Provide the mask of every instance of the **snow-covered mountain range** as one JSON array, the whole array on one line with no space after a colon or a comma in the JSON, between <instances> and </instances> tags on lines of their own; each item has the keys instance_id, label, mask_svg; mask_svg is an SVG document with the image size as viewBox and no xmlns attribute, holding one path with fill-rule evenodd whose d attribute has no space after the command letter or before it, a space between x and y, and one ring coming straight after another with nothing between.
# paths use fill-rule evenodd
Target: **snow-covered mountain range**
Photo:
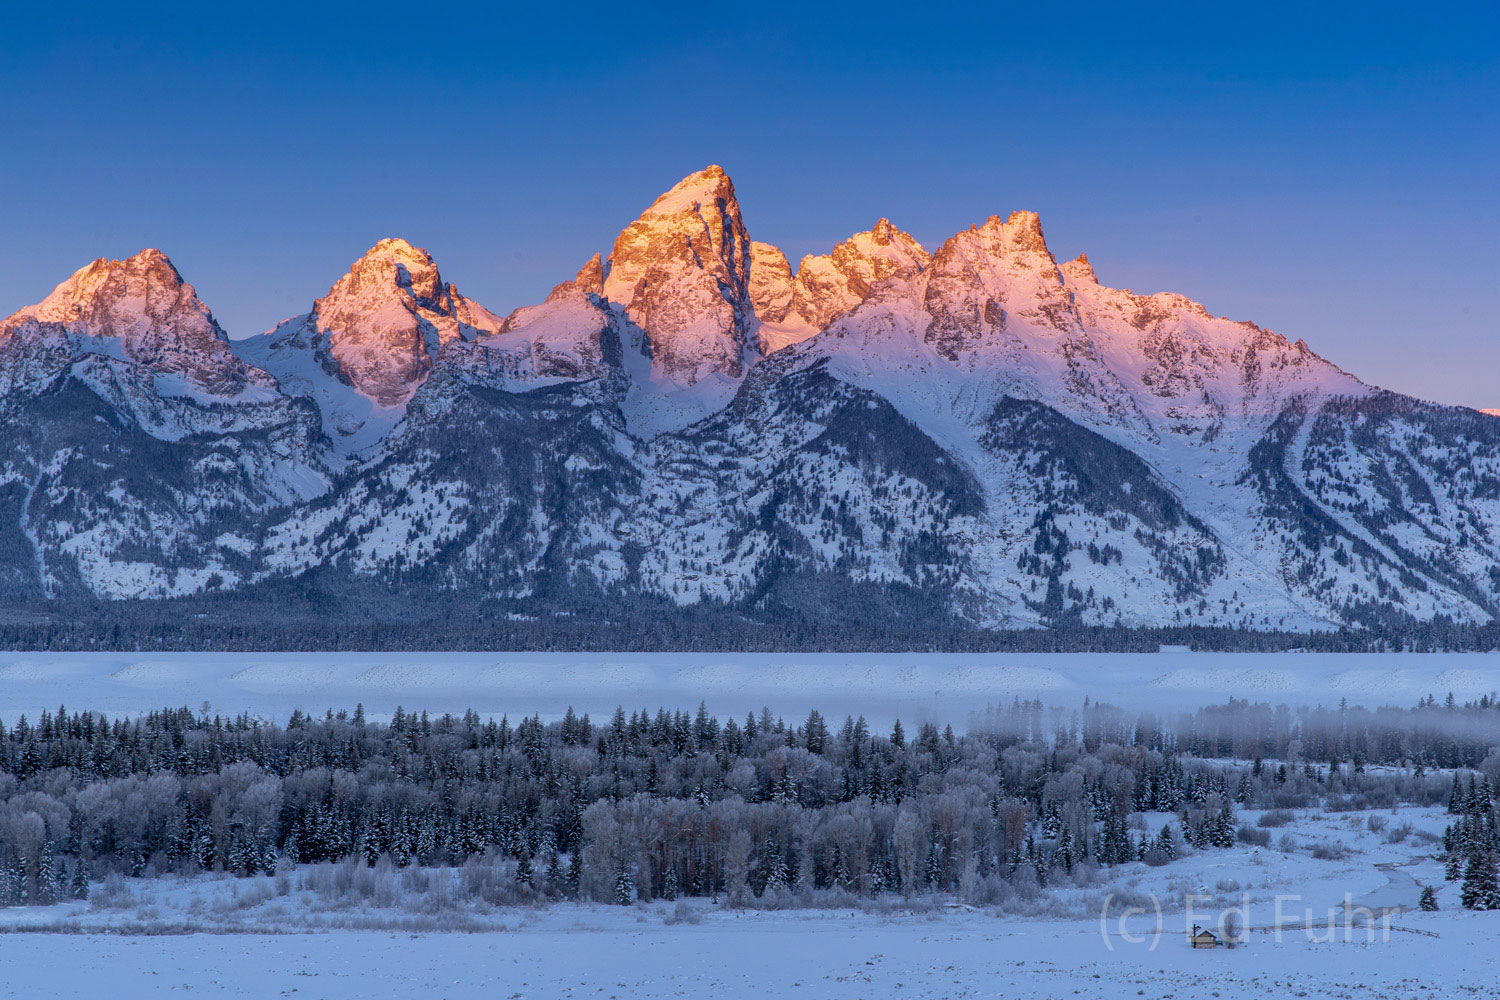
<instances>
[{"instance_id":1,"label":"snow-covered mountain range","mask_svg":"<svg viewBox=\"0 0 1500 1000\"><path fill-rule=\"evenodd\" d=\"M1378 390L1286 338L1169 293L1144 295L1103 285L1086 256L1058 263L1033 212L991 217L930 250L885 219L792 269L781 249L751 239L729 176L714 166L680 181L543 302L500 318L444 282L430 254L399 239L381 240L305 312L261 336L232 342L163 253L92 263L0 327L0 600L17 603L70 597L159 598L371 587L405 601L488 598L518 614L613 617L661 607L772 620L817 618L1000 627L1074 623L1215 625L1297 629L1429 621L1489 622L1500 615L1500 418Z\"/></svg>"}]
</instances>

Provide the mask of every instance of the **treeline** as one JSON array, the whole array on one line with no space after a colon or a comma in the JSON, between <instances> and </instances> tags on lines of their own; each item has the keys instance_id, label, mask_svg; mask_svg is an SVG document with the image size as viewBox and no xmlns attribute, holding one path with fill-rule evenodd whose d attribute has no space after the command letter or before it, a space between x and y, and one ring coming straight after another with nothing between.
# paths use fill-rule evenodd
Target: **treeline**
<instances>
[{"instance_id":1,"label":"treeline","mask_svg":"<svg viewBox=\"0 0 1500 1000\"><path fill-rule=\"evenodd\" d=\"M831 727L816 710L795 725L766 712L721 721L707 712L618 712L603 725L570 712L560 721L398 713L388 724L368 721L361 709L313 718L295 712L284 727L252 718L200 717L184 707L127 720L59 710L0 731L0 901L15 904L86 894L91 881L112 873L267 872L299 863L353 859L368 865L458 865L483 860L498 902L551 896L621 902L684 895L726 896L733 900L824 893L859 895L953 893L976 904L1062 880L1084 880L1100 866L1139 860L1164 864L1184 851L1230 846L1236 835L1235 806L1297 807L1335 796L1350 806L1441 801L1447 787L1443 775L1372 777L1352 765L1328 767L1314 761L1231 767L1184 753L1200 737L1144 716L1127 722L1105 705L1053 720L1038 702L1015 702L962 735L929 724L877 733L856 717Z\"/></svg>"},{"instance_id":2,"label":"treeline","mask_svg":"<svg viewBox=\"0 0 1500 1000\"><path fill-rule=\"evenodd\" d=\"M957 624L885 625L814 620L756 620L725 608L718 616L700 611L679 620L665 614L626 620L592 616L527 615L513 610L456 601L452 608L468 612L437 620L401 620L400 615L333 604L313 610L287 613L283 607L202 601L55 604L0 609L0 649L23 651L373 651L744 652L1156 652L1161 645L1184 645L1198 651L1251 652L1413 652L1500 650L1500 625L1460 625L1442 621L1312 633L1201 627L1133 628L1079 625L1015 630L984 630Z\"/></svg>"}]
</instances>

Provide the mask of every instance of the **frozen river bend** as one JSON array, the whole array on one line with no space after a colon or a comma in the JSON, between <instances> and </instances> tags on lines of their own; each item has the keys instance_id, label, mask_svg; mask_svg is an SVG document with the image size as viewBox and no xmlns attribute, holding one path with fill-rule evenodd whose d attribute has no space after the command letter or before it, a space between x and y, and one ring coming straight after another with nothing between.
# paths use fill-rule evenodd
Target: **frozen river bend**
<instances>
[{"instance_id":1,"label":"frozen river bend","mask_svg":"<svg viewBox=\"0 0 1500 1000\"><path fill-rule=\"evenodd\" d=\"M1500 654L1162 653L1158 654L724 653L398 653L0 653L0 714L7 722L61 705L116 714L134 714L165 706L211 707L216 712L282 717L295 708L314 713L362 704L375 717L406 709L559 717L569 705L600 717L616 708L694 707L703 700L716 712L740 714L766 706L792 717L812 707L839 714L862 713L875 725L897 717L966 723L971 712L1019 698L1040 698L1049 705L1076 706L1086 697L1136 709L1191 709L1232 697L1293 705L1411 705L1428 694L1465 700L1500 691Z\"/></svg>"}]
</instances>

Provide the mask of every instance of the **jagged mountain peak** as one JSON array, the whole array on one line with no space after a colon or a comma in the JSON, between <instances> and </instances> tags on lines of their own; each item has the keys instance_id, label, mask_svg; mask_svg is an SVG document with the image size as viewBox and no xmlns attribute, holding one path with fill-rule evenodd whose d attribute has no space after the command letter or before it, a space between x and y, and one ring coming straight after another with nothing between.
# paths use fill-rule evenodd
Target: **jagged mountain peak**
<instances>
[{"instance_id":1,"label":"jagged mountain peak","mask_svg":"<svg viewBox=\"0 0 1500 1000\"><path fill-rule=\"evenodd\" d=\"M1047 246L1037 212L1015 211L1003 219L998 215L990 216L983 224L974 226L951 237L933 254L930 267L935 272L961 271L987 274L985 284L989 286L1002 277L1011 285L1032 284L1026 295L1045 297L1052 295L1061 278L1056 262Z\"/></svg>"},{"instance_id":2,"label":"jagged mountain peak","mask_svg":"<svg viewBox=\"0 0 1500 1000\"><path fill-rule=\"evenodd\" d=\"M501 321L486 309L459 295L453 285L445 285L431 253L400 238L385 238L363 254L314 306L310 318L343 380L384 407L404 403L429 373L433 357L443 344L498 329Z\"/></svg>"},{"instance_id":3,"label":"jagged mountain peak","mask_svg":"<svg viewBox=\"0 0 1500 1000\"><path fill-rule=\"evenodd\" d=\"M732 183L722 168L712 166L689 176L655 200L643 215L624 229L615 242L602 286L605 297L622 308L644 335L642 343L632 346L650 357L653 377L686 388L714 374L737 380L744 372L744 353L755 318L749 291L750 245Z\"/></svg>"},{"instance_id":4,"label":"jagged mountain peak","mask_svg":"<svg viewBox=\"0 0 1500 1000\"><path fill-rule=\"evenodd\" d=\"M1047 249L1038 212L1027 210L1014 210L1004 221L1003 228L1011 237L1016 246L1044 253ZM988 221L992 224L998 221L998 215Z\"/></svg>"},{"instance_id":5,"label":"jagged mountain peak","mask_svg":"<svg viewBox=\"0 0 1500 1000\"><path fill-rule=\"evenodd\" d=\"M127 331L113 325L120 321L129 321L137 325L150 323L154 317L181 304L187 304L207 315L208 311L198 298L192 286L187 284L165 253L155 248L148 248L120 261L100 257L74 273L38 304L18 312L42 322L84 324L90 329L76 331L95 336L118 336ZM214 322L213 327L222 337L222 332Z\"/></svg>"},{"instance_id":6,"label":"jagged mountain peak","mask_svg":"<svg viewBox=\"0 0 1500 1000\"><path fill-rule=\"evenodd\" d=\"M372 295L408 293L421 303L437 306L445 290L438 268L430 253L401 238L385 238L380 240L351 265L350 270L337 281L320 303L326 312L332 305L331 300Z\"/></svg>"},{"instance_id":7,"label":"jagged mountain peak","mask_svg":"<svg viewBox=\"0 0 1500 1000\"><path fill-rule=\"evenodd\" d=\"M919 269L930 262L931 255L914 236L894 225L890 219L881 217L870 230L854 234L835 247L834 254L857 254L874 260L889 261L891 267Z\"/></svg>"},{"instance_id":8,"label":"jagged mountain peak","mask_svg":"<svg viewBox=\"0 0 1500 1000\"><path fill-rule=\"evenodd\" d=\"M982 248L983 252L992 257L1005 259L1009 266L1025 269L1036 269L1053 280L1057 278L1057 265L1047 245L1038 213L1026 210L1017 210L1004 217L992 215L983 224L975 225L951 238L945 246L956 242L969 250Z\"/></svg>"},{"instance_id":9,"label":"jagged mountain peak","mask_svg":"<svg viewBox=\"0 0 1500 1000\"><path fill-rule=\"evenodd\" d=\"M480 304L459 294L454 284L445 284L431 253L401 238L385 238L361 255L306 314L287 320L266 335L236 344L243 354L275 375L287 393L314 398L322 415L325 431L341 450L356 450L373 442L397 419L409 400L430 374L437 354L444 344L498 331L502 320Z\"/></svg>"},{"instance_id":10,"label":"jagged mountain peak","mask_svg":"<svg viewBox=\"0 0 1500 1000\"><path fill-rule=\"evenodd\" d=\"M0 324L0 336L55 343L65 354L102 353L122 357L160 375L179 375L199 391L218 396L236 395L248 385L270 386L272 380L264 373L248 367L229 351L227 337L205 304L163 251L150 247L122 260L99 258L74 273L38 304L20 310Z\"/></svg>"},{"instance_id":11,"label":"jagged mountain peak","mask_svg":"<svg viewBox=\"0 0 1500 1000\"><path fill-rule=\"evenodd\" d=\"M750 279L749 292L756 315L765 323L777 324L785 320L792 307L794 292L794 280L788 260L781 249L771 244L755 241L751 245Z\"/></svg>"},{"instance_id":12,"label":"jagged mountain peak","mask_svg":"<svg viewBox=\"0 0 1500 1000\"><path fill-rule=\"evenodd\" d=\"M657 198L644 213L642 217L669 216L685 211L693 211L697 206L733 200L735 196L732 180L721 166L712 164L701 170L687 176Z\"/></svg>"},{"instance_id":13,"label":"jagged mountain peak","mask_svg":"<svg viewBox=\"0 0 1500 1000\"><path fill-rule=\"evenodd\" d=\"M597 296L603 293L603 268L601 254L595 253L579 270L573 278L559 283L553 287L545 301L551 302L574 293Z\"/></svg>"},{"instance_id":14,"label":"jagged mountain peak","mask_svg":"<svg viewBox=\"0 0 1500 1000\"><path fill-rule=\"evenodd\" d=\"M855 234L841 242L829 254L804 257L797 271L793 310L813 326L821 329L839 315L853 308L865 299L877 283L893 278L914 276L931 264L931 255L914 237L893 225L888 218L880 218L872 229Z\"/></svg>"}]
</instances>

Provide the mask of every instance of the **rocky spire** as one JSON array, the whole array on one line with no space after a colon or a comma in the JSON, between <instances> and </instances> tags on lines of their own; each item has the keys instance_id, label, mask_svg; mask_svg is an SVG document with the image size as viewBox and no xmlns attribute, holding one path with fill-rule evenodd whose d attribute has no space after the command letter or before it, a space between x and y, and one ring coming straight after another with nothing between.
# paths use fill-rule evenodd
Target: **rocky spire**
<instances>
[{"instance_id":1,"label":"rocky spire","mask_svg":"<svg viewBox=\"0 0 1500 1000\"><path fill-rule=\"evenodd\" d=\"M601 295L603 284L603 269L600 254L596 253L580 269L572 279L559 283L552 289L545 301L551 302L576 292L588 295Z\"/></svg>"},{"instance_id":2,"label":"rocky spire","mask_svg":"<svg viewBox=\"0 0 1500 1000\"><path fill-rule=\"evenodd\" d=\"M742 354L754 313L749 291L750 247L731 180L721 167L713 166L689 176L660 197L616 239L603 285L604 296L624 309L631 320L644 331L655 374L688 386L715 372L737 379L743 372Z\"/></svg>"},{"instance_id":3,"label":"rocky spire","mask_svg":"<svg viewBox=\"0 0 1500 1000\"><path fill-rule=\"evenodd\" d=\"M1098 284L1097 276L1086 253L1080 253L1077 257L1059 267L1067 281L1074 283Z\"/></svg>"},{"instance_id":4,"label":"rocky spire","mask_svg":"<svg viewBox=\"0 0 1500 1000\"><path fill-rule=\"evenodd\" d=\"M603 268L600 253L595 253L580 269L575 276L574 283L577 288L586 294L595 295L603 295Z\"/></svg>"},{"instance_id":5,"label":"rocky spire","mask_svg":"<svg viewBox=\"0 0 1500 1000\"><path fill-rule=\"evenodd\" d=\"M749 278L749 293L756 315L765 323L780 323L785 319L792 305L794 290L793 278L787 258L779 248L766 243L752 242Z\"/></svg>"}]
</instances>

